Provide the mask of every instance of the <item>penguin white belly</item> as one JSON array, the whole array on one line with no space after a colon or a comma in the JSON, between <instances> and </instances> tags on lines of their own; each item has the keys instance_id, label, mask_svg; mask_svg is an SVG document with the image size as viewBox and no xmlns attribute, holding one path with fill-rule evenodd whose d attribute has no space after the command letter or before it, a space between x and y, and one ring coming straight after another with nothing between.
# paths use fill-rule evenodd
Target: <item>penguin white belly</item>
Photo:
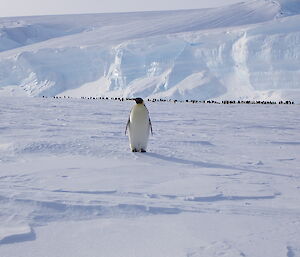
<instances>
[{"instance_id":1,"label":"penguin white belly","mask_svg":"<svg viewBox=\"0 0 300 257\"><path fill-rule=\"evenodd\" d=\"M149 135L150 129L149 118L149 114L147 108L143 105L137 105L133 107L133 108L130 115L129 134L130 146L131 150L141 151L142 150L146 151Z\"/></svg>"}]
</instances>

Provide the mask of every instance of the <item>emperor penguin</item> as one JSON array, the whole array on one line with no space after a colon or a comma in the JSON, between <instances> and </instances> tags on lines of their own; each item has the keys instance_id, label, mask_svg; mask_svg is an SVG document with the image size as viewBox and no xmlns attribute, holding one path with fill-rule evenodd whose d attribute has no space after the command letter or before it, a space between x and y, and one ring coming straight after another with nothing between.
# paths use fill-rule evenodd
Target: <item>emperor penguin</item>
<instances>
[{"instance_id":1,"label":"emperor penguin","mask_svg":"<svg viewBox=\"0 0 300 257\"><path fill-rule=\"evenodd\" d=\"M128 128L129 133L128 133L130 145L130 148L132 152L146 152L147 145L150 132L151 130L151 134L153 134L151 121L150 118L149 113L146 107L142 98L135 98L133 99L136 103L131 110L125 131L125 136Z\"/></svg>"}]
</instances>

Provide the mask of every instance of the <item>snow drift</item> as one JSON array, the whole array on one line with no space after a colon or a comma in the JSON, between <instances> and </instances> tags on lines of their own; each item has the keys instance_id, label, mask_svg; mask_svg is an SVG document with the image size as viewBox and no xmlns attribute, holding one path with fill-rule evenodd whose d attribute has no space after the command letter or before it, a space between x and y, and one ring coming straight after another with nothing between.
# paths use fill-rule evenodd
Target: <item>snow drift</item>
<instances>
[{"instance_id":1,"label":"snow drift","mask_svg":"<svg viewBox=\"0 0 300 257\"><path fill-rule=\"evenodd\" d=\"M76 15L0 18L0 95L20 95L39 96L43 95L96 96L107 96L130 97L135 96L186 99L231 99L292 100L300 102L300 87L299 83L300 73L300 4L294 0L255 0L218 8L194 10L130 13Z\"/></svg>"}]
</instances>

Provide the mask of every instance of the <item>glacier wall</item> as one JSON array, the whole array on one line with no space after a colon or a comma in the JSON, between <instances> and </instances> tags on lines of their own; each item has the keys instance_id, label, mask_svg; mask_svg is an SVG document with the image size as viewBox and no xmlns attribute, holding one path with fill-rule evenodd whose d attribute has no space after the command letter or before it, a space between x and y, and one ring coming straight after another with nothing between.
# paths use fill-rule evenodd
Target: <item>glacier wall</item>
<instances>
[{"instance_id":1,"label":"glacier wall","mask_svg":"<svg viewBox=\"0 0 300 257\"><path fill-rule=\"evenodd\" d=\"M32 96L50 96L57 95L82 96L153 97L179 99L196 99L200 100L215 99L228 99L293 100L300 103L300 27L300 15L292 13L288 9L296 2L258 0L246 5L242 4L216 9L164 13L160 12L141 14L122 14L119 20L113 15L85 15L82 22L72 20L70 16L62 16L53 23L53 17L39 18L36 26L27 24L33 23L34 17L26 21L3 20L0 41L0 95L16 95L20 93ZM41 34L37 31L42 28L46 28ZM241 17L241 11L248 19ZM14 33L18 29L24 32ZM239 13L238 18L232 15ZM141 22L143 15L146 21ZM287 9L279 9L285 5Z\"/></svg>"}]
</instances>

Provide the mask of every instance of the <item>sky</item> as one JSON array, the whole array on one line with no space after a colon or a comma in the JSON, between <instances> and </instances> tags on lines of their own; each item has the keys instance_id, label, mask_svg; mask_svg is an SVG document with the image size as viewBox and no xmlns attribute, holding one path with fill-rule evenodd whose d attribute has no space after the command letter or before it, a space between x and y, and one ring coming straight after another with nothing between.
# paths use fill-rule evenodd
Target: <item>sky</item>
<instances>
[{"instance_id":1,"label":"sky","mask_svg":"<svg viewBox=\"0 0 300 257\"><path fill-rule=\"evenodd\" d=\"M240 2L243 0L148 0L146 1L140 0L70 0L0 0L0 17L23 16L59 14L95 13L112 12L121 12L142 11L163 10L186 9L190 9L214 7L223 5L227 5L233 3Z\"/></svg>"}]
</instances>

